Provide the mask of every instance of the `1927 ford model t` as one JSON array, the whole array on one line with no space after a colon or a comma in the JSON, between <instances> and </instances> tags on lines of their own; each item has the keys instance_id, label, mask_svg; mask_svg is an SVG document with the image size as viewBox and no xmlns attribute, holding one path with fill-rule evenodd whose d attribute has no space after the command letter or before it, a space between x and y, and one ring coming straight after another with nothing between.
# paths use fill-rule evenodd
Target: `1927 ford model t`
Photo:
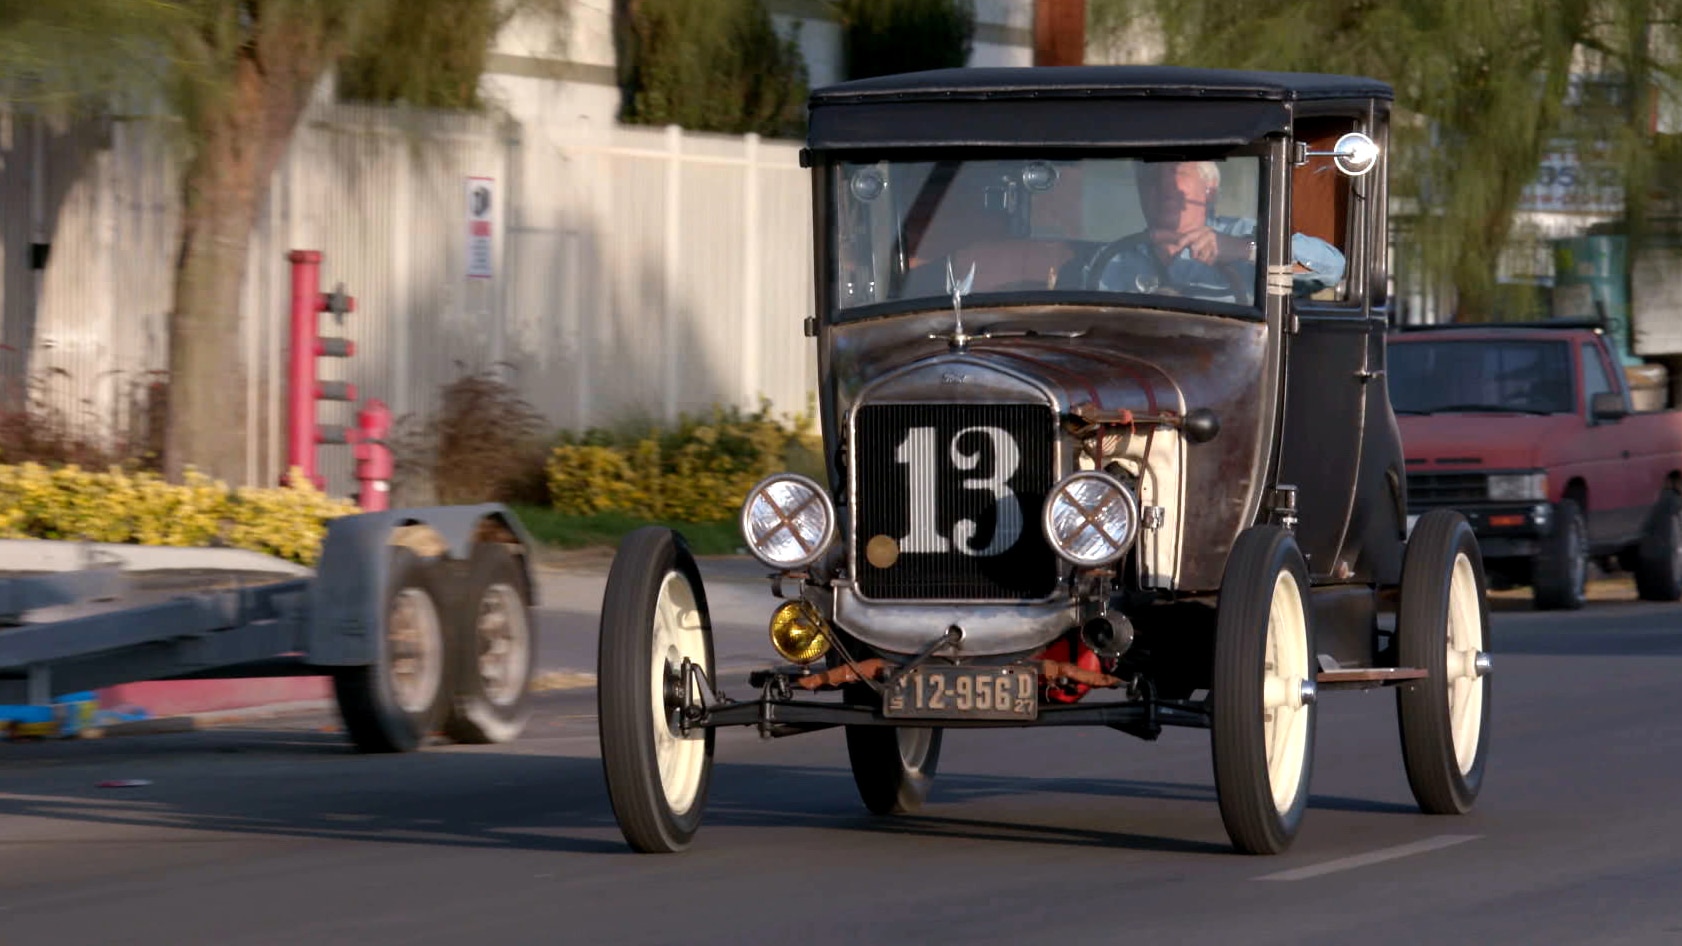
<instances>
[{"instance_id":1,"label":"1927 ford model t","mask_svg":"<svg viewBox=\"0 0 1682 946\"><path fill-rule=\"evenodd\" d=\"M728 699L717 685L706 596L697 566L677 533L652 527L626 537L611 568L602 614L598 679L601 747L611 802L630 846L650 853L686 848L702 819L717 727L748 724L773 737L843 725L855 783L871 812L909 813L927 796L946 728L1101 725L1153 740L1164 725L1210 728L1219 811L1235 847L1249 853L1280 853L1294 839L1308 800L1319 694L1331 690L1396 686L1405 772L1425 812L1464 813L1478 794L1488 749L1489 641L1483 570L1474 534L1456 512L1431 510L1408 533L1403 455L1386 388L1386 145L1391 89L1366 78L1139 67L946 70L851 82L813 93L806 163L813 169L821 417L828 481L773 474L751 490L740 516L749 550L774 571L770 642L786 664L752 674L753 699Z\"/></svg>"}]
</instances>

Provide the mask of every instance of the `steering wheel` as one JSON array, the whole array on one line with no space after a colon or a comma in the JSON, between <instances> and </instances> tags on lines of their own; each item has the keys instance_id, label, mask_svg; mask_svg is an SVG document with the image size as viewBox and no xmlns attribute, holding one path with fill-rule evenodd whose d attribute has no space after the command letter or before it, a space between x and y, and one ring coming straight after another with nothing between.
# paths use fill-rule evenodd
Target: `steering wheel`
<instances>
[{"instance_id":1,"label":"steering wheel","mask_svg":"<svg viewBox=\"0 0 1682 946\"><path fill-rule=\"evenodd\" d=\"M1106 269L1123 252L1136 251L1148 241L1148 233L1137 233L1111 241L1098 248L1082 269L1082 289L1095 291L1101 289L1100 283ZM1175 281L1170 276L1168 268L1154 251L1148 251L1137 254L1149 262L1157 278L1157 285L1148 290L1142 287L1128 287L1118 291L1134 291L1165 295L1184 295L1185 293L1172 288L1189 289L1191 285ZM1219 274L1227 289L1238 299L1245 299L1248 293L1245 283L1227 264L1206 264Z\"/></svg>"}]
</instances>

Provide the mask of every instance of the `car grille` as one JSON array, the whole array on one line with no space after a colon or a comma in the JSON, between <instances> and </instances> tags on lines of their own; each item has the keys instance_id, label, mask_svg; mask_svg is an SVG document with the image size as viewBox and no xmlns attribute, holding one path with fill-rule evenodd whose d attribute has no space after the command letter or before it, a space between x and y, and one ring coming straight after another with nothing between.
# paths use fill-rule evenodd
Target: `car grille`
<instances>
[{"instance_id":1,"label":"car grille","mask_svg":"<svg viewBox=\"0 0 1682 946\"><path fill-rule=\"evenodd\" d=\"M859 590L864 596L879 599L1026 600L1046 598L1056 586L1059 561L1042 536L1041 511L1054 476L1055 413L1045 404L951 405L882 404L860 407L855 422L855 557ZM872 539L877 539L877 555L866 554ZM1014 470L1008 469L1011 449L1016 451Z\"/></svg>"},{"instance_id":2,"label":"car grille","mask_svg":"<svg viewBox=\"0 0 1682 946\"><path fill-rule=\"evenodd\" d=\"M1480 502L1487 499L1487 474L1481 472L1473 473L1409 473L1407 477L1408 493L1408 504L1411 509L1424 509L1470 502Z\"/></svg>"}]
</instances>

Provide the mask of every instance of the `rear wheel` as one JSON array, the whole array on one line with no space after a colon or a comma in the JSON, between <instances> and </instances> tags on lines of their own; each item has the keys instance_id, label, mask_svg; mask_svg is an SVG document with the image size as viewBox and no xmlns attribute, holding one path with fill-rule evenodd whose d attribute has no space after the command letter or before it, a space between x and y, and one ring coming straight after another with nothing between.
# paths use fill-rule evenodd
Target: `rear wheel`
<instances>
[{"instance_id":1,"label":"rear wheel","mask_svg":"<svg viewBox=\"0 0 1682 946\"><path fill-rule=\"evenodd\" d=\"M1668 488L1661 495L1653 510L1638 548L1634 572L1639 596L1644 600L1675 601L1682 599L1682 494Z\"/></svg>"},{"instance_id":2,"label":"rear wheel","mask_svg":"<svg viewBox=\"0 0 1682 946\"><path fill-rule=\"evenodd\" d=\"M1212 743L1216 791L1222 818L1234 846L1248 854L1277 854L1289 847L1300 826L1309 794L1316 717L1314 671L1316 665L1306 566L1294 538L1279 526L1263 525L1246 530L1235 544L1223 575L1218 608L1212 700Z\"/></svg>"},{"instance_id":3,"label":"rear wheel","mask_svg":"<svg viewBox=\"0 0 1682 946\"><path fill-rule=\"evenodd\" d=\"M530 688L537 664L536 641L530 614L531 596L526 575L517 556L503 543L482 543L474 547L466 571L467 578L455 621L455 693L443 731L452 739L467 744L508 743L517 737L530 718Z\"/></svg>"},{"instance_id":4,"label":"rear wheel","mask_svg":"<svg viewBox=\"0 0 1682 946\"><path fill-rule=\"evenodd\" d=\"M1398 717L1404 760L1410 788L1421 809L1431 814L1459 814L1470 810L1480 790L1489 747L1490 681L1488 674L1489 628L1484 584L1477 538L1462 516L1449 510L1434 510L1421 519L1406 547L1397 630L1398 666L1425 668L1427 678L1397 688Z\"/></svg>"},{"instance_id":5,"label":"rear wheel","mask_svg":"<svg viewBox=\"0 0 1682 946\"><path fill-rule=\"evenodd\" d=\"M598 709L601 753L610 801L624 837L633 849L647 853L677 852L688 847L702 820L712 765L714 732L683 728L680 710L686 690L691 699L701 696L682 672L686 661L701 668L710 681L713 674L713 649L709 613L699 572L680 535L663 527L644 527L623 539L610 570L601 615L598 676Z\"/></svg>"},{"instance_id":6,"label":"rear wheel","mask_svg":"<svg viewBox=\"0 0 1682 946\"><path fill-rule=\"evenodd\" d=\"M879 726L847 726L846 741L853 776L861 798L868 810L877 815L895 815L908 814L919 809L927 797L937 770L943 734L940 728L902 728Z\"/></svg>"},{"instance_id":7,"label":"rear wheel","mask_svg":"<svg viewBox=\"0 0 1682 946\"><path fill-rule=\"evenodd\" d=\"M1586 582L1588 566L1588 541L1586 521L1581 507L1574 499L1563 499L1554 508L1554 529L1543 541L1534 565L1533 590L1535 607L1545 610L1573 610L1582 608L1586 601Z\"/></svg>"},{"instance_id":8,"label":"rear wheel","mask_svg":"<svg viewBox=\"0 0 1682 946\"><path fill-rule=\"evenodd\" d=\"M413 750L441 725L447 707L450 638L437 562L419 557L407 548L392 547L383 623L375 637L373 661L363 666L341 668L333 676L336 698L345 727L356 747L363 752L397 752Z\"/></svg>"}]
</instances>

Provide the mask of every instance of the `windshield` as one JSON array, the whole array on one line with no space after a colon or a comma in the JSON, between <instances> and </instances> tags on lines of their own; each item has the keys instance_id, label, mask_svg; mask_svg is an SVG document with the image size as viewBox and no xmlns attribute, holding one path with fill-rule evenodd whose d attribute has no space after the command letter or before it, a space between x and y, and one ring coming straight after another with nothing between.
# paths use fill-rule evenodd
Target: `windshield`
<instances>
[{"instance_id":1,"label":"windshield","mask_svg":"<svg viewBox=\"0 0 1682 946\"><path fill-rule=\"evenodd\" d=\"M1414 341L1390 346L1388 370L1389 390L1393 408L1398 414L1422 414L1464 412L1574 413L1570 351L1567 343L1548 341Z\"/></svg>"},{"instance_id":2,"label":"windshield","mask_svg":"<svg viewBox=\"0 0 1682 946\"><path fill-rule=\"evenodd\" d=\"M1262 205L1261 158L1229 155L1215 160L1143 160L1135 157L839 162L832 170L834 298L838 310L922 300L950 306L947 270L971 294L1032 294L1052 303L1100 294L1185 298L1254 308L1257 296L1258 221Z\"/></svg>"}]
</instances>

